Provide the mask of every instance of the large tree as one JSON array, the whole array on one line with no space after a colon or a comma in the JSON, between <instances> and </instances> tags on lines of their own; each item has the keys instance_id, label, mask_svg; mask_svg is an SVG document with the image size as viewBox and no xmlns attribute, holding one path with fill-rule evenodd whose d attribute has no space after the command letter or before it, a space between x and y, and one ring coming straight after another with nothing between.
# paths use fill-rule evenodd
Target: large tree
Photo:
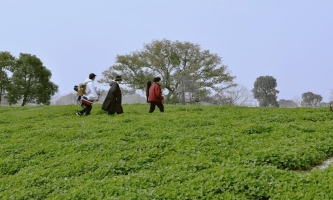
<instances>
[{"instance_id":1,"label":"large tree","mask_svg":"<svg viewBox=\"0 0 333 200\"><path fill-rule=\"evenodd\" d=\"M8 52L2 51L4 52L0 52L0 106L3 96L7 91L9 87L10 83L10 77L9 73L12 72L15 64L15 57L13 56Z\"/></svg>"},{"instance_id":2,"label":"large tree","mask_svg":"<svg viewBox=\"0 0 333 200\"><path fill-rule=\"evenodd\" d=\"M302 107L315 107L319 106L322 100L323 99L321 95L312 93L313 92L307 92L302 94L302 101L301 103Z\"/></svg>"},{"instance_id":3,"label":"large tree","mask_svg":"<svg viewBox=\"0 0 333 200\"><path fill-rule=\"evenodd\" d=\"M270 106L275 107L279 107L279 105L277 101L277 96L276 96L279 92L280 91L276 90L277 84L277 82L275 78L271 76L261 76L257 78L254 84L254 88L252 90L253 95L255 99L259 102L259 106L262 107L268 107Z\"/></svg>"},{"instance_id":4,"label":"large tree","mask_svg":"<svg viewBox=\"0 0 333 200\"><path fill-rule=\"evenodd\" d=\"M7 99L10 104L14 104L21 100L22 100L21 106L23 106L27 103L31 103L44 104L49 105L51 97L58 91L58 86L51 82L50 79L52 75L51 71L46 68L43 64L40 59L33 55L21 53L19 57L16 62L15 68L11 77L12 83L8 89L8 95Z\"/></svg>"},{"instance_id":5,"label":"large tree","mask_svg":"<svg viewBox=\"0 0 333 200\"><path fill-rule=\"evenodd\" d=\"M145 44L143 50L132 52L126 55L118 55L116 58L116 64L112 65L109 69L103 72L103 78L98 81L101 83L107 83L114 79L115 75L122 75L123 80L130 88L145 91L146 84L148 80L152 80L153 76L160 76L162 79L162 85L168 92L165 99L170 102L182 100L182 103L185 103L185 93L191 93L192 101L200 101L200 97L203 97L213 91L215 91L219 88L228 88L236 85L232 82L236 76L232 76L228 70L227 66L222 64L222 58L215 54L210 53L208 50L203 50L199 45L188 42L172 41L164 39L165 40L153 40L150 44Z\"/></svg>"}]
</instances>

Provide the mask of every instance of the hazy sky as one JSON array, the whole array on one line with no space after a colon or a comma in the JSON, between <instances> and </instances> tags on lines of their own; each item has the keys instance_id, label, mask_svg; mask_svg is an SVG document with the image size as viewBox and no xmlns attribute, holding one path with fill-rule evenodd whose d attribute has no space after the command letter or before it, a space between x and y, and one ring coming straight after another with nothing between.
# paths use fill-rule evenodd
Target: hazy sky
<instances>
[{"instance_id":1,"label":"hazy sky","mask_svg":"<svg viewBox=\"0 0 333 200\"><path fill-rule=\"evenodd\" d=\"M228 66L232 74L237 77L235 82L252 90L256 77L270 75L277 79L279 93L278 99L292 99L310 91L323 97L323 101L328 101L333 84L333 0L116 0L0 0L0 51L8 51L17 58L20 53L29 53L37 56L52 73L51 81L58 85L60 94L64 95L73 92L73 85L82 82L91 71L97 74L97 79L102 77L102 72L114 64L116 55L128 54L132 51L141 50L144 44L156 39L163 39L185 41L200 45L206 49L223 57L223 63ZM100 89L108 87L95 83Z\"/></svg>"}]
</instances>

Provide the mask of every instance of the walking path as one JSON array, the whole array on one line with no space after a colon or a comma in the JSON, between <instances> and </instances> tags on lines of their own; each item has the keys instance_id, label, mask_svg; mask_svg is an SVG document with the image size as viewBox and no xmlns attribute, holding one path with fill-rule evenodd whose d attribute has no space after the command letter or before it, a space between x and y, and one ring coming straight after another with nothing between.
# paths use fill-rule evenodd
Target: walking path
<instances>
[{"instance_id":1,"label":"walking path","mask_svg":"<svg viewBox=\"0 0 333 200\"><path fill-rule=\"evenodd\" d=\"M328 167L329 167L329 165L333 163L333 158L329 158L329 159L325 161L320 165L313 168L312 170L317 169L324 169Z\"/></svg>"}]
</instances>

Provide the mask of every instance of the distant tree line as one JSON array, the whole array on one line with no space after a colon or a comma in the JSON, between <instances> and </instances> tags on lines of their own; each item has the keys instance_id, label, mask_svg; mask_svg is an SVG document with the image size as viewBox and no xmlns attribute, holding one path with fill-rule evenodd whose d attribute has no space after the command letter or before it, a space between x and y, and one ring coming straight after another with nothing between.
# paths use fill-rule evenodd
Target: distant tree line
<instances>
[{"instance_id":1,"label":"distant tree line","mask_svg":"<svg viewBox=\"0 0 333 200\"><path fill-rule=\"evenodd\" d=\"M29 103L40 104L44 104L49 105L51 97L58 91L58 86L50 81L52 75L51 71L46 68L43 64L40 59L33 55L22 53L21 52L18 58L12 56L9 52L3 51L0 54L0 105L3 98L11 105L21 102L21 107Z\"/></svg>"},{"instance_id":2,"label":"distant tree line","mask_svg":"<svg viewBox=\"0 0 333 200\"><path fill-rule=\"evenodd\" d=\"M288 100L282 99L278 101L277 100L277 95L280 91L276 90L277 84L277 82L275 78L271 76L261 76L256 79L256 80L254 84L254 88L252 90L255 99L257 99L259 103L259 106L264 107L278 107L281 105L284 107L321 107L323 103L322 102L323 99L321 95L312 93L313 92L306 92L302 94L302 99L300 102L296 102L292 100Z\"/></svg>"},{"instance_id":3,"label":"distant tree line","mask_svg":"<svg viewBox=\"0 0 333 200\"><path fill-rule=\"evenodd\" d=\"M213 104L234 105L245 105L253 99L257 100L260 107L279 107L280 104L287 103L287 101L278 102L277 99L278 90L276 89L277 85L277 80L271 76L259 76L254 83L254 87L250 92L246 87L238 85L234 81L235 77L229 72L228 67L222 63L222 58L208 50L202 49L200 45L187 42L165 40L154 40L150 43L144 45L143 49L139 51L135 51L125 55L117 55L115 64L103 72L103 78L98 81L101 83L108 83L117 75L122 75L124 82L130 89L134 91L138 90L145 91L146 82L156 76L162 77L161 85L167 90L166 95L166 103L182 103L180 104L205 102ZM319 104L322 100L321 96L311 93L305 93L302 97L302 102L301 106L313 106Z\"/></svg>"},{"instance_id":4,"label":"distant tree line","mask_svg":"<svg viewBox=\"0 0 333 200\"><path fill-rule=\"evenodd\" d=\"M302 99L299 103L292 100L277 100L277 80L272 76L260 76L256 79L252 90L249 90L245 87L234 82L235 76L231 75L227 65L223 64L222 58L216 54L212 53L208 50L202 49L200 45L187 42L164 40L154 40L150 43L144 45L142 50L123 55L117 55L115 63L108 69L102 72L103 76L98 82L103 83L109 83L117 75L121 75L128 91L132 93L138 90L145 91L147 81L151 81L154 77L158 76L162 78L161 85L166 91L166 103L178 103L182 104L191 103L200 103L204 102L212 104L229 105L249 105L253 99L257 101L260 107L318 107L322 105L322 96L309 92L302 94ZM7 100L9 104L15 104L20 101L23 107L26 103L46 104L50 104L50 99L58 90L58 86L50 81L51 73L36 56L21 53L17 59L8 52L0 52L0 105L3 98Z\"/></svg>"}]
</instances>

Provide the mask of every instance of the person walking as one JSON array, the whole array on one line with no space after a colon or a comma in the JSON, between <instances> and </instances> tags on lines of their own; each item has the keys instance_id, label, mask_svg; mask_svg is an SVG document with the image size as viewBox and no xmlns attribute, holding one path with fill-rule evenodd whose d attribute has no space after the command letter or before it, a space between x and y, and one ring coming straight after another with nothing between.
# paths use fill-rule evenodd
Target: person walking
<instances>
[{"instance_id":1,"label":"person walking","mask_svg":"<svg viewBox=\"0 0 333 200\"><path fill-rule=\"evenodd\" d=\"M97 74L91 73L90 72L89 77L83 82L86 84L86 88L85 93L82 97L81 100L81 106L84 108L80 111L76 112L76 115L80 116L85 115L87 116L90 115L92 109L92 105L94 101L98 101L98 97L97 93L95 89L94 82L96 75Z\"/></svg>"},{"instance_id":2,"label":"person walking","mask_svg":"<svg viewBox=\"0 0 333 200\"><path fill-rule=\"evenodd\" d=\"M164 106L162 102L164 100L164 96L163 98L161 87L159 83L161 80L161 78L160 77L156 77L153 79L153 83L150 85L149 90L148 97L148 101L150 104L150 106L149 113L153 113L155 109L156 105L159 108L160 112L164 113Z\"/></svg>"},{"instance_id":3,"label":"person walking","mask_svg":"<svg viewBox=\"0 0 333 200\"><path fill-rule=\"evenodd\" d=\"M122 95L121 90L119 86L119 84L122 80L121 76L116 76L115 80L110 82L110 88L106 97L102 105L102 109L108 112L108 115L114 115L115 113L120 114L124 113L123 112L123 109L121 104L122 102Z\"/></svg>"}]
</instances>

